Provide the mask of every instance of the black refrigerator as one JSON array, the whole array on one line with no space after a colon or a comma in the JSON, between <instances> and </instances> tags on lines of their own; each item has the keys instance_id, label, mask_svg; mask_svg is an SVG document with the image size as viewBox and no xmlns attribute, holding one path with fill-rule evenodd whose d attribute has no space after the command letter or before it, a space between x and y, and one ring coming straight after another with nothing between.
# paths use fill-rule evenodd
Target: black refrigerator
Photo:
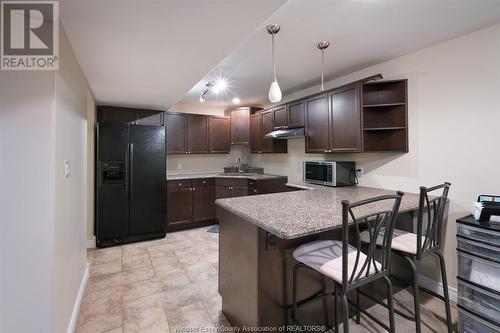
<instances>
[{"instance_id":1,"label":"black refrigerator","mask_svg":"<svg viewBox=\"0 0 500 333\"><path fill-rule=\"evenodd\" d=\"M166 229L166 165L165 142L165 127L158 125L140 125L121 123L97 123L97 134L96 217L96 242L98 247L104 247L137 241L165 237Z\"/></svg>"}]
</instances>

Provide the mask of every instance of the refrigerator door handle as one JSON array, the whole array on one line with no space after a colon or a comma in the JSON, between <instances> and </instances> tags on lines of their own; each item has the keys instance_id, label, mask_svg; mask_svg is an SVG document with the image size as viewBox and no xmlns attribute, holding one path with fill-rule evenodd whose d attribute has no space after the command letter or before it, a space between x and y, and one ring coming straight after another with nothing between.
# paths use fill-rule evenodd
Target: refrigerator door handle
<instances>
[{"instance_id":1,"label":"refrigerator door handle","mask_svg":"<svg viewBox=\"0 0 500 333\"><path fill-rule=\"evenodd\" d=\"M129 145L131 144L127 144L125 151L125 193L128 193L129 191L129 152Z\"/></svg>"},{"instance_id":2,"label":"refrigerator door handle","mask_svg":"<svg viewBox=\"0 0 500 333\"><path fill-rule=\"evenodd\" d=\"M129 156L130 154L129 161L129 166L130 170L129 171L130 174L129 179L129 186L130 190L129 195L131 201L133 198L133 177L134 157L134 145L133 143L129 143Z\"/></svg>"}]
</instances>

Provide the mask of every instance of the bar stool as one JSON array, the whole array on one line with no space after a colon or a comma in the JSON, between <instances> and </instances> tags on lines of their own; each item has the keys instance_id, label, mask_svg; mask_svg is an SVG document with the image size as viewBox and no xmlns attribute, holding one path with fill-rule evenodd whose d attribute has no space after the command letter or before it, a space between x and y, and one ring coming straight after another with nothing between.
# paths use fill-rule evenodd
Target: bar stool
<instances>
[{"instance_id":1,"label":"bar stool","mask_svg":"<svg viewBox=\"0 0 500 333\"><path fill-rule=\"evenodd\" d=\"M424 291L442 300L445 305L448 333L453 331L452 327L450 306L445 262L442 254L440 250L442 224L445 211L448 193L451 184L447 182L430 188L420 187L420 193L417 223L417 234L397 229L394 230L392 245L392 252L401 257L408 262L413 274L414 311L416 315L410 316L399 311L395 310L397 314L409 320L415 321L417 333L421 333L419 290ZM443 288L443 296L442 296L419 285L418 273L416 267L418 262L432 254L436 255L439 259ZM371 244L370 232L366 231L361 233L361 238L364 243ZM435 196L429 196L429 193L442 189L442 194ZM383 245L382 239L379 239L377 244L379 247ZM365 296L373 300L371 296L361 292Z\"/></svg>"},{"instance_id":2,"label":"bar stool","mask_svg":"<svg viewBox=\"0 0 500 333\"><path fill-rule=\"evenodd\" d=\"M295 265L293 274L292 319L295 323L300 325L297 315L298 308L302 305L331 296L335 298L335 331L338 332L337 311L337 294L341 297L343 312L343 321L344 333L349 333L349 302L347 296L349 292L379 279L384 279L386 283L390 322L388 326L364 310L360 310L388 331L395 332L394 316L392 300L392 285L389 276L391 241L395 223L403 193L398 191L396 195L385 195L360 201L352 204L347 201L342 201L342 241L324 240L303 244L294 250L293 256L299 263ZM298 271L303 268L315 270L333 281L335 285L335 292L327 294L325 290L302 300L297 301ZM366 254L361 251L360 226L366 226L370 232L371 241ZM376 243L380 236L383 241L383 247L376 259ZM357 241L355 246L349 244L350 226ZM375 213L372 208L378 208Z\"/></svg>"}]
</instances>

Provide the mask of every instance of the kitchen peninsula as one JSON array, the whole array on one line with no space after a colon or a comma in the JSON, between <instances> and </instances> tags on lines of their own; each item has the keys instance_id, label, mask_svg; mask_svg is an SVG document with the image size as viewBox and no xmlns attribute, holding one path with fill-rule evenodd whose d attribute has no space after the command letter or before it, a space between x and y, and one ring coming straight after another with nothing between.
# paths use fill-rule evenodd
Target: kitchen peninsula
<instances>
[{"instance_id":1,"label":"kitchen peninsula","mask_svg":"<svg viewBox=\"0 0 500 333\"><path fill-rule=\"evenodd\" d=\"M247 197L222 199L216 201L216 214L220 224L219 245L219 290L222 297L222 310L233 326L270 327L277 327L289 324L287 306L291 304L293 259L292 253L295 248L304 243L320 239L341 239L340 233L342 224L341 201L346 200L353 202L375 196L394 193L394 191L359 186L353 187L328 187L306 184L295 185L286 184L297 191ZM397 225L399 229L413 230L414 211L418 208L419 194L406 193L402 200ZM298 298L306 297L322 289L325 285L320 276L314 272L304 272ZM302 317L305 324L324 323L322 306L332 307L330 303L316 302L303 308ZM379 204L372 209L384 209L384 204ZM331 307L328 313L333 313Z\"/></svg>"}]
</instances>

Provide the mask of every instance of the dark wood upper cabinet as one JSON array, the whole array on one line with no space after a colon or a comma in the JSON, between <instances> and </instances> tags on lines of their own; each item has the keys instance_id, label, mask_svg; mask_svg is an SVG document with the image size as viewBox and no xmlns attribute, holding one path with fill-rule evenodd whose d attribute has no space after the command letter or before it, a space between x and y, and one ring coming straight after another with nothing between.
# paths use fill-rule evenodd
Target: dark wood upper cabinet
<instances>
[{"instance_id":1,"label":"dark wood upper cabinet","mask_svg":"<svg viewBox=\"0 0 500 333\"><path fill-rule=\"evenodd\" d=\"M274 119L274 128L278 128L288 126L288 120L286 107L287 106L283 105L273 109Z\"/></svg>"},{"instance_id":2,"label":"dark wood upper cabinet","mask_svg":"<svg viewBox=\"0 0 500 333\"><path fill-rule=\"evenodd\" d=\"M304 113L304 101L302 100L290 103L286 105L288 120L288 126L304 126L305 124Z\"/></svg>"},{"instance_id":3,"label":"dark wood upper cabinet","mask_svg":"<svg viewBox=\"0 0 500 333\"><path fill-rule=\"evenodd\" d=\"M308 98L305 102L306 130L306 153L328 153L357 152L361 151L360 95L359 90L359 84L355 83L338 88L327 93Z\"/></svg>"},{"instance_id":4,"label":"dark wood upper cabinet","mask_svg":"<svg viewBox=\"0 0 500 333\"><path fill-rule=\"evenodd\" d=\"M266 111L261 113L262 123L261 147L261 152L269 153L273 152L273 139L268 139L264 137L267 134L273 131L273 111Z\"/></svg>"},{"instance_id":5,"label":"dark wood upper cabinet","mask_svg":"<svg viewBox=\"0 0 500 333\"><path fill-rule=\"evenodd\" d=\"M329 148L330 152L357 152L361 151L361 142L360 101L360 85L356 83L331 91L328 95L330 104L330 144Z\"/></svg>"},{"instance_id":6,"label":"dark wood upper cabinet","mask_svg":"<svg viewBox=\"0 0 500 333\"><path fill-rule=\"evenodd\" d=\"M172 154L195 154L218 153L230 153L230 121L229 117L217 116L211 116L195 114L176 113L166 112L166 119L167 153Z\"/></svg>"},{"instance_id":7,"label":"dark wood upper cabinet","mask_svg":"<svg viewBox=\"0 0 500 333\"><path fill-rule=\"evenodd\" d=\"M330 117L328 103L328 97L326 94L322 94L306 99L305 102L305 109L306 143L305 149L307 153L328 153L330 142Z\"/></svg>"},{"instance_id":8,"label":"dark wood upper cabinet","mask_svg":"<svg viewBox=\"0 0 500 333\"><path fill-rule=\"evenodd\" d=\"M209 151L212 153L230 153L230 118L226 117L211 116L208 118L209 124Z\"/></svg>"},{"instance_id":9,"label":"dark wood upper cabinet","mask_svg":"<svg viewBox=\"0 0 500 333\"><path fill-rule=\"evenodd\" d=\"M135 114L135 124L140 125L158 125L163 126L164 124L164 112L152 111L146 110L142 110L140 111L136 111Z\"/></svg>"},{"instance_id":10,"label":"dark wood upper cabinet","mask_svg":"<svg viewBox=\"0 0 500 333\"><path fill-rule=\"evenodd\" d=\"M97 106L97 121L102 123L106 122L119 123L133 123L135 119L134 109L128 108L108 106Z\"/></svg>"},{"instance_id":11,"label":"dark wood upper cabinet","mask_svg":"<svg viewBox=\"0 0 500 333\"><path fill-rule=\"evenodd\" d=\"M262 133L262 118L259 112L250 116L250 128L251 132L250 139L250 149L251 153L261 153L262 151L262 144L261 146L262 140L261 141Z\"/></svg>"},{"instance_id":12,"label":"dark wood upper cabinet","mask_svg":"<svg viewBox=\"0 0 500 333\"><path fill-rule=\"evenodd\" d=\"M272 131L274 127L274 123L273 110L265 110L251 115L250 124L251 133L250 142L250 153L287 153L287 140L267 139L266 140L265 135Z\"/></svg>"},{"instance_id":13,"label":"dark wood upper cabinet","mask_svg":"<svg viewBox=\"0 0 500 333\"><path fill-rule=\"evenodd\" d=\"M241 144L250 144L250 108L245 107L235 109L230 111L231 123L231 143L236 145Z\"/></svg>"},{"instance_id":14,"label":"dark wood upper cabinet","mask_svg":"<svg viewBox=\"0 0 500 333\"><path fill-rule=\"evenodd\" d=\"M176 113L172 113L166 112L166 150L168 155L169 153L176 154L185 154L187 151L187 118L186 114Z\"/></svg>"},{"instance_id":15,"label":"dark wood upper cabinet","mask_svg":"<svg viewBox=\"0 0 500 333\"><path fill-rule=\"evenodd\" d=\"M201 115L197 115L189 114L187 117L187 154L196 153L209 153L208 144L208 120L207 116Z\"/></svg>"},{"instance_id":16,"label":"dark wood upper cabinet","mask_svg":"<svg viewBox=\"0 0 500 333\"><path fill-rule=\"evenodd\" d=\"M164 112L159 110L155 110L141 109L122 107L109 106L103 105L105 106L97 106L97 118L98 122L105 123L127 123L141 125L164 125Z\"/></svg>"}]
</instances>

